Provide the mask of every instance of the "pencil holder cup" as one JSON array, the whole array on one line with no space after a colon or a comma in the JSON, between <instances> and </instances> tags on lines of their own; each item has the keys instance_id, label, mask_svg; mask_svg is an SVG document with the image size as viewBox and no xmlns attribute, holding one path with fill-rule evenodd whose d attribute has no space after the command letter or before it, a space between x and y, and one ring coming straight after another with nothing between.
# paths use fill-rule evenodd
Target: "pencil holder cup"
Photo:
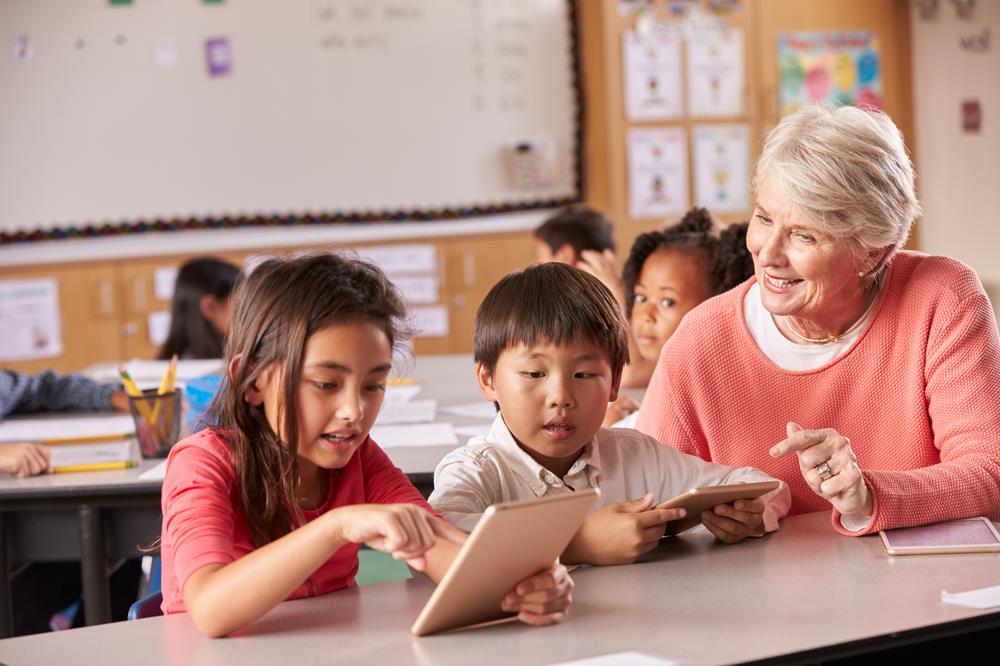
<instances>
[{"instance_id":1,"label":"pencil holder cup","mask_svg":"<svg viewBox=\"0 0 1000 666\"><path fill-rule=\"evenodd\" d=\"M179 437L181 421L181 393L176 391L160 395L155 389L143 391L143 397L130 397L130 408L135 424L141 454L143 458L165 458Z\"/></svg>"}]
</instances>

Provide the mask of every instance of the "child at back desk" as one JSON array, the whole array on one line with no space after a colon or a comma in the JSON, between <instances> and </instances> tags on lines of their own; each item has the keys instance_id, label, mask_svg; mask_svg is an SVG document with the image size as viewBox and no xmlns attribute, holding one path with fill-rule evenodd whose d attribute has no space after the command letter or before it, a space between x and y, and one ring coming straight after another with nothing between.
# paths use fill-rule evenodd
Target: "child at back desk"
<instances>
[{"instance_id":1,"label":"child at back desk","mask_svg":"<svg viewBox=\"0 0 1000 666\"><path fill-rule=\"evenodd\" d=\"M395 289L377 268L357 260L326 254L288 260L270 259L237 284L235 310L226 350L227 380L212 407L218 427L202 431L179 442L171 451L162 493L163 610L167 613L187 611L198 629L210 636L225 635L256 619L282 601L354 586L359 543L393 555L440 581L466 535L437 517L405 476L368 436L383 399L394 344L402 340L405 309ZM503 607L527 623L546 624L561 618L569 602L572 583L563 565L554 564L549 570L523 581L505 598Z\"/></svg>"},{"instance_id":2,"label":"child at back desk","mask_svg":"<svg viewBox=\"0 0 1000 666\"><path fill-rule=\"evenodd\" d=\"M753 275L753 261L746 247L747 223L735 224L719 229L705 208L693 208L675 225L641 234L635 239L620 277L613 255L584 252L578 267L596 276L610 289L624 309L631 325L630 358L622 373L622 387L646 389L663 347L688 312L705 300L729 290ZM609 407L604 423L609 426L633 427L638 420L637 406L628 396L623 395Z\"/></svg>"},{"instance_id":3,"label":"child at back desk","mask_svg":"<svg viewBox=\"0 0 1000 666\"><path fill-rule=\"evenodd\" d=\"M232 313L231 293L240 269L227 262L211 257L199 257L185 262L178 271L172 296L170 327L167 338L157 355L159 360L167 360L176 355L182 359L208 359L221 357L225 338L228 332Z\"/></svg>"},{"instance_id":4,"label":"child at back desk","mask_svg":"<svg viewBox=\"0 0 1000 666\"><path fill-rule=\"evenodd\" d=\"M463 529L471 529L488 506L497 502L527 499L595 487L602 491L596 510L589 515L561 558L564 563L617 564L631 562L656 547L668 521L683 517L683 509L657 509L654 505L692 487L773 480L769 475L751 468L730 468L685 455L635 430L601 428L606 406L615 399L628 353L628 329L620 308L609 290L594 276L562 263L538 264L506 276L488 294L476 315L474 349L477 377L483 396L498 404L500 412L488 434L447 455L437 467L430 502L449 521ZM720 505L700 516L705 527L727 544L775 529L790 507L789 490L784 484L763 498Z\"/></svg>"}]
</instances>

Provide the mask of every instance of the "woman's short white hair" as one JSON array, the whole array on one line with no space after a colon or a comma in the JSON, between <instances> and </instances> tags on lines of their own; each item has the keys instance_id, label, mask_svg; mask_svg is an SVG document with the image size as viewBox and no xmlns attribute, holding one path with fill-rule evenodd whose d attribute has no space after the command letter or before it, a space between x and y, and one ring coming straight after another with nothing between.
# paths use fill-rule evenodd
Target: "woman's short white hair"
<instances>
[{"instance_id":1,"label":"woman's short white hair","mask_svg":"<svg viewBox=\"0 0 1000 666\"><path fill-rule=\"evenodd\" d=\"M854 240L864 250L890 249L871 273L876 273L906 241L913 221L920 213L920 204L915 195L915 174L900 131L885 113L846 106L831 110L818 106L809 106L785 117L768 136L756 165L753 182L755 192L766 181L789 199L821 229L837 238Z\"/></svg>"}]
</instances>

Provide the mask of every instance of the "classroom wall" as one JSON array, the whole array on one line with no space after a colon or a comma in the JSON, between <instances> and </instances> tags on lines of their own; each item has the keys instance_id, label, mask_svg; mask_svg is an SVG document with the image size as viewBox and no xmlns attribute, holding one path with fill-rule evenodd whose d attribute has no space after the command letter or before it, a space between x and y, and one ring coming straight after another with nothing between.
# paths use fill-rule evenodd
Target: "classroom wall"
<instances>
[{"instance_id":1,"label":"classroom wall","mask_svg":"<svg viewBox=\"0 0 1000 666\"><path fill-rule=\"evenodd\" d=\"M621 10L622 2L580 2L581 39L586 117L585 163L586 167L585 196L587 202L609 215L616 222L616 240L623 258L637 235L676 220L680 217L632 219L629 212L626 134L629 128L683 127L689 129L699 122L724 122L748 125L750 133L750 163L758 157L764 137L780 119L779 94L778 42L780 34L806 31L869 32L878 37L884 108L901 130L912 150L915 146L911 86L910 3L906 0L746 0L736 3L711 3L706 0L691 0L687 3L649 0L659 20L668 23L684 22L671 11L676 6L687 6L687 18L700 11L701 17L724 22L742 31L745 45L745 109L739 116L706 119L686 116L677 120L629 121L624 108L622 34L635 28L635 15ZM714 215L725 224L747 220L751 212L749 205L746 210ZM920 248L919 230L915 230L908 247Z\"/></svg>"},{"instance_id":2,"label":"classroom wall","mask_svg":"<svg viewBox=\"0 0 1000 666\"><path fill-rule=\"evenodd\" d=\"M917 149L916 162L920 194L924 207L924 218L919 222L921 250L955 257L971 265L979 274L997 309L1000 304L1000 263L997 259L997 249L1000 245L1000 180L997 175L1000 152L1000 47L1000 2L979 0L968 20L959 19L952 3L942 2L933 18L923 18L916 10L911 15L914 92L913 101ZM981 130L977 133L967 133L962 130L962 101L978 100L981 108Z\"/></svg>"}]
</instances>

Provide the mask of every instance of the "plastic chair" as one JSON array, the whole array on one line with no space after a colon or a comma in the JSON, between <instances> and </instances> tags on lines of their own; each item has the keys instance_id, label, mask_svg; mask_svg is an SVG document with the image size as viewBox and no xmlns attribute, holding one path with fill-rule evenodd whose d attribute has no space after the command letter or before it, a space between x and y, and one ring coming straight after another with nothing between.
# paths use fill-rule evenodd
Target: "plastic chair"
<instances>
[{"instance_id":1,"label":"plastic chair","mask_svg":"<svg viewBox=\"0 0 1000 666\"><path fill-rule=\"evenodd\" d=\"M162 592L156 591L134 602L129 609L127 616L128 621L158 616L162 615L161 605L162 601Z\"/></svg>"}]
</instances>

